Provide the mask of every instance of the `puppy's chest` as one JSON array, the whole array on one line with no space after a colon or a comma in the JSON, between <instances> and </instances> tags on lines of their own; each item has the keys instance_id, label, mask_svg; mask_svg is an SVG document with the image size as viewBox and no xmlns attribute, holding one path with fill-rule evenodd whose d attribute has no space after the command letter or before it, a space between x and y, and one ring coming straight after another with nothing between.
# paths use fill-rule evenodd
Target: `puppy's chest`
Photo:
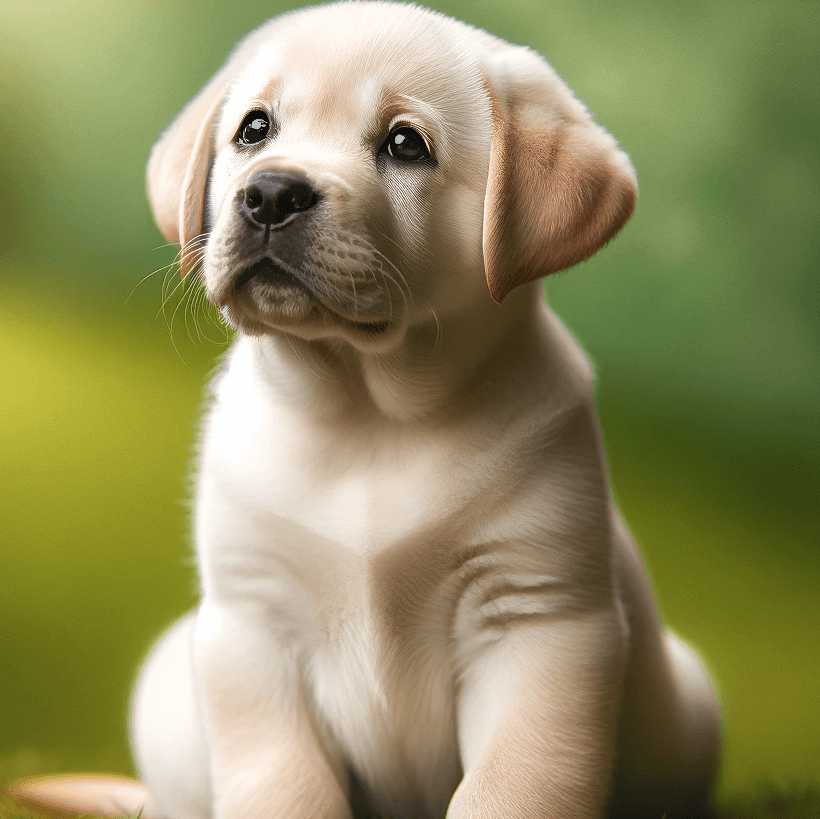
<instances>
[{"instance_id":1,"label":"puppy's chest","mask_svg":"<svg viewBox=\"0 0 820 819\"><path fill-rule=\"evenodd\" d=\"M460 774L454 724L453 675L450 639L457 590L451 581L455 544L453 519L462 521L469 494L444 447L408 443L380 456L368 441L340 437L333 445L319 440L279 418L260 425L240 425L212 417L205 440L196 501L197 544L205 594L241 599L264 610L277 641L299 647L309 691L318 715L377 802L386 806L416 804L418 816L441 814Z\"/></svg>"},{"instance_id":2,"label":"puppy's chest","mask_svg":"<svg viewBox=\"0 0 820 819\"><path fill-rule=\"evenodd\" d=\"M440 618L433 588L447 570L447 558L454 546L454 521L463 521L471 492L440 447L407 445L386 453L373 452L372 442L341 437L335 442L320 442L280 418L262 428L237 428L216 418L204 443L196 497L196 540L205 588L259 601L296 629L314 626L329 638L350 629L395 632L401 619Z\"/></svg>"},{"instance_id":3,"label":"puppy's chest","mask_svg":"<svg viewBox=\"0 0 820 819\"><path fill-rule=\"evenodd\" d=\"M495 479L491 457L475 448L471 452L453 442L452 433L424 431L416 433L352 423L337 426L302 420L298 413L264 401L255 391L247 388L238 400L233 384L222 384L221 396L206 421L197 484L196 519L200 559L207 562L241 554L256 564L266 556L286 560L295 573L308 572L307 582L317 586L338 580L339 566L368 566L386 553L415 549L415 544L442 537L455 520L461 521L487 481ZM335 567L331 576L320 570L320 564Z\"/></svg>"}]
</instances>

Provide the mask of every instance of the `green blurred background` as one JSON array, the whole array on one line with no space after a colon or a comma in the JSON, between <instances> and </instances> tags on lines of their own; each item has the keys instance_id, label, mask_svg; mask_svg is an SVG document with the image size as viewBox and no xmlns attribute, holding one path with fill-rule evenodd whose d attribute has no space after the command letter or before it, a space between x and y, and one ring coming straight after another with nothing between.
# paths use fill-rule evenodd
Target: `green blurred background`
<instances>
[{"instance_id":1,"label":"green blurred background","mask_svg":"<svg viewBox=\"0 0 820 819\"><path fill-rule=\"evenodd\" d=\"M735 790L761 779L785 782L820 779L820 552L818 542L820 439L820 150L820 3L715 3L698 0L518 0L511 4L447 0L440 9L542 52L632 156L641 183L638 211L622 235L597 258L548 282L547 297L596 362L599 404L620 504L644 551L669 624L702 650L716 678L724 706L726 731L723 789ZM279 2L140 1L6 2L0 8L0 662L0 779L48 770L129 768L124 725L129 687L141 657L161 628L195 602L187 497L203 384L223 345L197 339L183 306L174 317L173 344L158 313L162 272L150 279L125 303L136 282L174 257L153 224L144 193L143 169L152 141L250 28L287 7Z\"/></svg>"}]
</instances>

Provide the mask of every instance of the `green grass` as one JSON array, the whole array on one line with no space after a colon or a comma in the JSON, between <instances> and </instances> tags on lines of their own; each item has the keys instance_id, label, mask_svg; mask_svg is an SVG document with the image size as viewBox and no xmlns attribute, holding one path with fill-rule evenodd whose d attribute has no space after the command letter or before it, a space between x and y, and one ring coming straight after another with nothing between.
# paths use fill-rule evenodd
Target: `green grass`
<instances>
[{"instance_id":1,"label":"green grass","mask_svg":"<svg viewBox=\"0 0 820 819\"><path fill-rule=\"evenodd\" d=\"M718 819L820 819L820 787L803 785L780 787L770 785L758 787L750 793L732 795L724 799L720 805Z\"/></svg>"}]
</instances>

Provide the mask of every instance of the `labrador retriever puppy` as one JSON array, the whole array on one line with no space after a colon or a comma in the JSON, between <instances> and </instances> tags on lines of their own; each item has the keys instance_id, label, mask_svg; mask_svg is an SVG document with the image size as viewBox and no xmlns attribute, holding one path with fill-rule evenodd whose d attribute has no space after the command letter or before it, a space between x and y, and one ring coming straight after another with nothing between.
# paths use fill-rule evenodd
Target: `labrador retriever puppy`
<instances>
[{"instance_id":1,"label":"labrador retriever puppy","mask_svg":"<svg viewBox=\"0 0 820 819\"><path fill-rule=\"evenodd\" d=\"M181 247L181 274L195 276L237 336L210 390L196 478L195 537L202 596L197 612L173 626L148 658L135 692L132 721L133 752L148 795L144 815L174 819L348 819L365 816L416 819L595 819L605 815L691 817L707 803L719 757L720 729L715 695L696 655L662 627L639 555L612 501L594 405L590 363L544 302L540 278L583 261L610 240L633 213L637 182L627 157L540 55L418 6L380 2L342 2L285 14L251 34L159 139L148 167L148 194L161 232Z\"/></svg>"}]
</instances>

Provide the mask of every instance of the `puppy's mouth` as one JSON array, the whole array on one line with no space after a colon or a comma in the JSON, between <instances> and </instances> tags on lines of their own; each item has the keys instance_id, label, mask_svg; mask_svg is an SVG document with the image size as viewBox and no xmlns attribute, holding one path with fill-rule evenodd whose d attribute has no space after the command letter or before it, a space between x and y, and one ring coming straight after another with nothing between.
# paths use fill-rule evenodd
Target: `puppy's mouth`
<instances>
[{"instance_id":1,"label":"puppy's mouth","mask_svg":"<svg viewBox=\"0 0 820 819\"><path fill-rule=\"evenodd\" d=\"M234 292L239 293L255 284L265 286L279 290L300 291L311 295L310 289L294 275L277 264L272 259L265 257L244 270L237 278L234 283Z\"/></svg>"},{"instance_id":2,"label":"puppy's mouth","mask_svg":"<svg viewBox=\"0 0 820 819\"><path fill-rule=\"evenodd\" d=\"M385 334L390 327L391 321L357 321L343 316L325 306L315 291L298 277L269 257L264 257L243 270L234 281L231 295L227 301L231 306L230 315L247 329L255 328L259 331L261 326L284 329L283 325L292 328L296 325L318 325L329 326L341 324L361 336L375 337Z\"/></svg>"}]
</instances>

